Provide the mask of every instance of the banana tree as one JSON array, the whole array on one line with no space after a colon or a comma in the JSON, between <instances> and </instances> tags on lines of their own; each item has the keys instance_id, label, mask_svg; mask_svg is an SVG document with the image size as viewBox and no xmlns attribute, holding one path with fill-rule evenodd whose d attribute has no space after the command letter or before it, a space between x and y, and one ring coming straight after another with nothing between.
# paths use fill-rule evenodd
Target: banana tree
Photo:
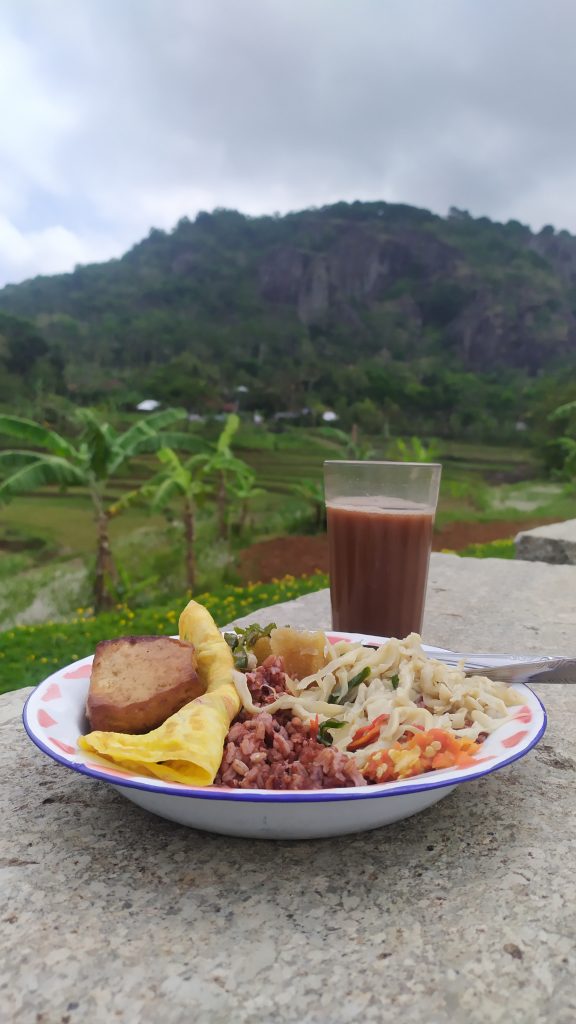
<instances>
[{"instance_id":1,"label":"banana tree","mask_svg":"<svg viewBox=\"0 0 576 1024\"><path fill-rule=\"evenodd\" d=\"M253 472L249 472L244 475L237 475L230 480L228 484L228 490L239 507L239 516L236 529L241 536L246 527L248 519L250 503L256 498L267 493L266 491L256 485L256 477Z\"/></svg>"},{"instance_id":2,"label":"banana tree","mask_svg":"<svg viewBox=\"0 0 576 1024\"><path fill-rule=\"evenodd\" d=\"M220 539L226 539L228 530L227 523L228 487L231 480L235 480L252 475L252 471L245 461L236 457L232 451L232 440L240 425L239 417L235 414L230 414L227 419L224 427L215 445L211 446L211 453L208 457L206 464L206 470L208 474L215 474L217 479L216 494L218 535Z\"/></svg>"},{"instance_id":3,"label":"banana tree","mask_svg":"<svg viewBox=\"0 0 576 1024\"><path fill-rule=\"evenodd\" d=\"M407 441L401 438L397 438L391 447L391 453L393 457L399 461L423 463L431 462L438 458L439 454L439 447L438 442L433 439L426 443L416 436L413 436Z\"/></svg>"},{"instance_id":4,"label":"banana tree","mask_svg":"<svg viewBox=\"0 0 576 1024\"><path fill-rule=\"evenodd\" d=\"M362 441L359 437L359 433L357 429L353 429L352 434L350 435L338 428L330 427L321 427L316 430L318 435L343 447L345 457L349 459L360 460L368 460L374 457L375 453L373 448L369 442Z\"/></svg>"},{"instance_id":5,"label":"banana tree","mask_svg":"<svg viewBox=\"0 0 576 1024\"><path fill-rule=\"evenodd\" d=\"M306 503L311 506L314 512L314 525L316 532L322 532L326 527L326 517L324 489L322 483L310 479L306 479L294 485L292 489L295 494L305 499Z\"/></svg>"},{"instance_id":6,"label":"banana tree","mask_svg":"<svg viewBox=\"0 0 576 1024\"><path fill-rule=\"evenodd\" d=\"M178 507L184 530L185 546L186 581L189 589L193 591L196 584L195 534L197 510L212 491L207 477L208 456L200 453L184 461L170 448L164 447L156 453L163 467L153 479L140 488L127 493L113 506L116 512L135 503L144 503L153 511L163 511L174 504Z\"/></svg>"},{"instance_id":7,"label":"banana tree","mask_svg":"<svg viewBox=\"0 0 576 1024\"><path fill-rule=\"evenodd\" d=\"M110 605L111 597L107 583L116 573L110 546L109 529L111 510L107 505L105 494L110 479L120 472L139 453L157 450L163 443L163 431L185 416L185 411L169 409L140 420L121 434L108 423L101 423L90 410L79 410L76 415L80 430L77 439L69 440L36 422L18 417L5 415L0 416L0 435L18 439L27 447L0 451L0 505L16 494L34 490L41 486L55 484L63 488L77 486L86 489L94 514L97 535L94 586L94 605L97 612Z\"/></svg>"},{"instance_id":8,"label":"banana tree","mask_svg":"<svg viewBox=\"0 0 576 1024\"><path fill-rule=\"evenodd\" d=\"M561 451L562 473L569 479L576 477L576 400L562 405L553 411L548 418L550 422L560 422L562 434L551 443Z\"/></svg>"}]
</instances>

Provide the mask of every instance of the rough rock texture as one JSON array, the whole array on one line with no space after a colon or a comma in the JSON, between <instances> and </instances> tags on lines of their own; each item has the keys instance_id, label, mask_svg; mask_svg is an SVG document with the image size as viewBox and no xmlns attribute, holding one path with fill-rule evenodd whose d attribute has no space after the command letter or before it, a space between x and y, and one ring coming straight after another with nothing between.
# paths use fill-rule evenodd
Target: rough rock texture
<instances>
[{"instance_id":1,"label":"rough rock texture","mask_svg":"<svg viewBox=\"0 0 576 1024\"><path fill-rule=\"evenodd\" d=\"M574 879L576 746L575 687L539 684L550 714L549 730L537 749L517 764L462 787L426 813L374 832L325 841L260 843L194 832L142 812L104 784L81 778L49 761L29 743L19 722L24 691L0 697L0 781L2 909L0 939L0 1002L3 1020L39 1024L116 1021L161 1024L398 1024L572 1024L576 1020L575 883ZM433 559L425 636L432 642L515 652L549 650L575 654L576 568L489 560L485 562L439 555ZM326 593L258 614L305 625L329 624Z\"/></svg>"},{"instance_id":2,"label":"rough rock texture","mask_svg":"<svg viewBox=\"0 0 576 1024\"><path fill-rule=\"evenodd\" d=\"M556 564L565 564L576 565L576 519L539 527L531 530L520 532L515 539L516 558L531 561L538 561Z\"/></svg>"}]
</instances>

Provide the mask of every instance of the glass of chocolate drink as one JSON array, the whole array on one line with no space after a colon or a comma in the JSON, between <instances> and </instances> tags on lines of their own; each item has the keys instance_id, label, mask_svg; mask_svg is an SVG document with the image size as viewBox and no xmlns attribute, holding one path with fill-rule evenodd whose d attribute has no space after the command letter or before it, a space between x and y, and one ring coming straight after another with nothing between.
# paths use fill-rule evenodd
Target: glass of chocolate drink
<instances>
[{"instance_id":1,"label":"glass of chocolate drink","mask_svg":"<svg viewBox=\"0 0 576 1024\"><path fill-rule=\"evenodd\" d=\"M329 548L330 585L333 629L401 638L412 632L421 633L434 520L441 474L441 464L430 464L365 461L328 461L323 464Z\"/></svg>"}]
</instances>

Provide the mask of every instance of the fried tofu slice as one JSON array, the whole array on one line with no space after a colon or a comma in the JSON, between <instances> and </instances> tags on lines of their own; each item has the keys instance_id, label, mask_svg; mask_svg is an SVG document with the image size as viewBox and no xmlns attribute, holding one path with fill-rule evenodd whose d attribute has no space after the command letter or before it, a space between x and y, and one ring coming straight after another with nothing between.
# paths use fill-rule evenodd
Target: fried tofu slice
<instances>
[{"instance_id":1,"label":"fried tofu slice","mask_svg":"<svg viewBox=\"0 0 576 1024\"><path fill-rule=\"evenodd\" d=\"M103 641L97 645L94 659L86 708L86 714L92 730L138 734L153 730L188 703L205 692L205 686L197 671L197 658L194 646L187 641L159 636L129 636Z\"/></svg>"}]
</instances>

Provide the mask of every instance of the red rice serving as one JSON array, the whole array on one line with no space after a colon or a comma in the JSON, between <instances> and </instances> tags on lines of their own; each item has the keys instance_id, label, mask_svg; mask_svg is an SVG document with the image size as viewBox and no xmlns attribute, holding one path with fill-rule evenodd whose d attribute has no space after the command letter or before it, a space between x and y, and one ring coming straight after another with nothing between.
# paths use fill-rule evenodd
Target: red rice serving
<instances>
[{"instance_id":1,"label":"red rice serving","mask_svg":"<svg viewBox=\"0 0 576 1024\"><path fill-rule=\"evenodd\" d=\"M231 727L225 744L223 758L214 784L235 788L251 788L293 790L361 786L366 785L366 780L358 768L355 759L349 755L324 745L311 735L309 725L289 712L281 712L271 715L264 710L255 716L242 711ZM264 663L246 676L253 702L264 707L286 691L282 658L269 657Z\"/></svg>"}]
</instances>

